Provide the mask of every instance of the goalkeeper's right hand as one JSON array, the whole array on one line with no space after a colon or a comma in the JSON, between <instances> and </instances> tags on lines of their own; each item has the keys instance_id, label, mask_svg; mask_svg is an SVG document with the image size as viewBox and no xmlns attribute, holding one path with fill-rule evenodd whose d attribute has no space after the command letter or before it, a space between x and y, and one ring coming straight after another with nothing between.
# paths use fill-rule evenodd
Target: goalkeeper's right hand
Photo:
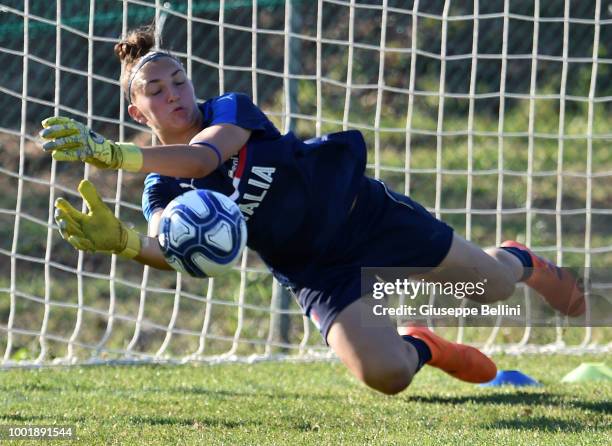
<instances>
[{"instance_id":1,"label":"goalkeeper's right hand","mask_svg":"<svg viewBox=\"0 0 612 446\"><path fill-rule=\"evenodd\" d=\"M134 230L126 226L116 218L109 208L105 205L99 196L93 184L87 180L82 180L77 189L86 203L89 210L86 214L78 211L62 198L58 198L55 203L55 220L59 227L61 236L77 249L92 252L114 253L127 258L134 258L140 253L141 243L139 234Z\"/></svg>"}]
</instances>

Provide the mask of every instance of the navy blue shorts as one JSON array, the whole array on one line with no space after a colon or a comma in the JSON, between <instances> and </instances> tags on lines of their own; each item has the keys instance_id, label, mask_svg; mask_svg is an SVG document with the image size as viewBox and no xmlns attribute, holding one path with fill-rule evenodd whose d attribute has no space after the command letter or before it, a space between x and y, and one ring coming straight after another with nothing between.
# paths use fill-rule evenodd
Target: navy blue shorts
<instances>
[{"instance_id":1,"label":"navy blue shorts","mask_svg":"<svg viewBox=\"0 0 612 446\"><path fill-rule=\"evenodd\" d=\"M297 293L298 301L304 312L316 324L325 340L331 325L342 310L361 297L361 267L426 267L433 268L439 265L449 251L453 236L453 229L445 223L437 219L418 203L403 195L390 191L383 182L364 177L356 202L347 221L324 256L322 261L318 262L314 271L309 271L309 280Z\"/></svg>"}]
</instances>

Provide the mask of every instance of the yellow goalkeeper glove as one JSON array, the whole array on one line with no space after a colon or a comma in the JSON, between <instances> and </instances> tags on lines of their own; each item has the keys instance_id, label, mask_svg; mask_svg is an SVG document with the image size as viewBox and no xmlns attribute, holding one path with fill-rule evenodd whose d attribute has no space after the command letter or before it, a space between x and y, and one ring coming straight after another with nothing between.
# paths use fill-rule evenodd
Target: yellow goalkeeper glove
<instances>
[{"instance_id":1,"label":"yellow goalkeeper glove","mask_svg":"<svg viewBox=\"0 0 612 446\"><path fill-rule=\"evenodd\" d=\"M82 180L77 189L86 203L89 210L87 214L80 212L73 207L64 198L58 198L55 203L55 220L59 227L61 236L77 249L92 252L114 253L127 258L133 258L139 254L141 246L140 236L136 231L127 227L115 217L111 211L103 202L99 196L93 184L87 180Z\"/></svg>"},{"instance_id":2,"label":"yellow goalkeeper glove","mask_svg":"<svg viewBox=\"0 0 612 446\"><path fill-rule=\"evenodd\" d=\"M131 143L119 143L107 140L102 136L94 132L86 126L70 118L64 117L51 117L42 121L43 130L39 134L46 141L41 148L47 152L51 152L53 158L59 161L81 161L89 163L99 168L124 169L128 171L136 172L141 169L143 160L142 152L139 147Z\"/></svg>"}]
</instances>

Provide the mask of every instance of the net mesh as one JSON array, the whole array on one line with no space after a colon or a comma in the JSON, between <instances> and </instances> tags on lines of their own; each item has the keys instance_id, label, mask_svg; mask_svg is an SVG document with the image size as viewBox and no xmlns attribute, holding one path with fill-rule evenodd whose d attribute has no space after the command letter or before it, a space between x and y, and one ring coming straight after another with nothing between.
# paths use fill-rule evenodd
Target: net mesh
<instances>
[{"instance_id":1,"label":"net mesh","mask_svg":"<svg viewBox=\"0 0 612 446\"><path fill-rule=\"evenodd\" d=\"M129 120L118 79L121 69L111 50L121 34L136 26L156 23L161 45L182 59L202 99L229 91L244 91L285 131L292 129L304 138L349 128L361 129L369 146L368 173L411 196L470 240L486 247L514 237L561 265L604 269L612 266L612 209L608 192L612 184L611 128L612 6L611 1L488 2L335 0L185 1L98 1L58 0L52 3L23 0L0 2L0 58L5 69L0 73L0 185L5 191L0 198L0 341L4 367L32 364L123 361L235 360L261 358L310 358L329 355L316 330L278 288L256 255L247 250L238 269L226 276L201 282L109 257L78 253L60 239L53 221L53 202L59 195L80 203L75 188L81 178L91 178L117 216L146 233L139 205L143 176L121 172L103 172L80 165L56 164L35 145L40 119L58 113L76 118L109 138L147 144L155 141L148 130ZM495 352L610 351L610 328L565 328L561 319L557 328L506 327L450 329L448 335ZM603 296L609 294L610 284L593 284ZM538 300L522 287L526 303Z\"/></svg>"}]
</instances>

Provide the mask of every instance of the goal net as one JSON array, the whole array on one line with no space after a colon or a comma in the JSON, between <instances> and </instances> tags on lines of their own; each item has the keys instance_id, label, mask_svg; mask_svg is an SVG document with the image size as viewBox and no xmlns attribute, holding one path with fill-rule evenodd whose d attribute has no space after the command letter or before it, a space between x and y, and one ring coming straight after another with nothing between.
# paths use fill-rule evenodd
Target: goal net
<instances>
[{"instance_id":1,"label":"goal net","mask_svg":"<svg viewBox=\"0 0 612 446\"><path fill-rule=\"evenodd\" d=\"M161 45L181 58L201 100L229 91L247 92L283 132L292 130L304 138L345 129L360 129L368 144L368 174L383 179L394 190L406 193L453 226L458 233L482 246L498 245L507 238L520 240L560 265L602 271L612 267L612 150L612 4L611 0L524 2L497 1L303 0L169 0L58 0L52 1L0 0L0 188L0 348L3 367L37 364L158 361L222 361L279 358L313 358L330 355L314 325L304 318L294 299L277 286L255 253L246 251L238 268L228 275L204 281L155 270L114 257L78 253L60 238L53 219L53 202L60 195L81 206L76 186L81 178L90 178L118 217L146 233L140 206L143 176L124 172L102 171L81 164L55 163L36 146L41 119L56 114L71 116L112 139L148 144L155 142L149 130L130 120L118 80L121 68L112 51L120 35L133 27L156 23ZM560 315L553 326L537 327L527 317L519 324L500 320L491 327L438 328L447 335L482 347L489 352L610 352L612 328L589 324L594 294L608 303L612 285L602 280L588 283L589 310L582 323L572 326ZM542 299L522 286L514 296L528 307L540 305Z\"/></svg>"}]
</instances>

